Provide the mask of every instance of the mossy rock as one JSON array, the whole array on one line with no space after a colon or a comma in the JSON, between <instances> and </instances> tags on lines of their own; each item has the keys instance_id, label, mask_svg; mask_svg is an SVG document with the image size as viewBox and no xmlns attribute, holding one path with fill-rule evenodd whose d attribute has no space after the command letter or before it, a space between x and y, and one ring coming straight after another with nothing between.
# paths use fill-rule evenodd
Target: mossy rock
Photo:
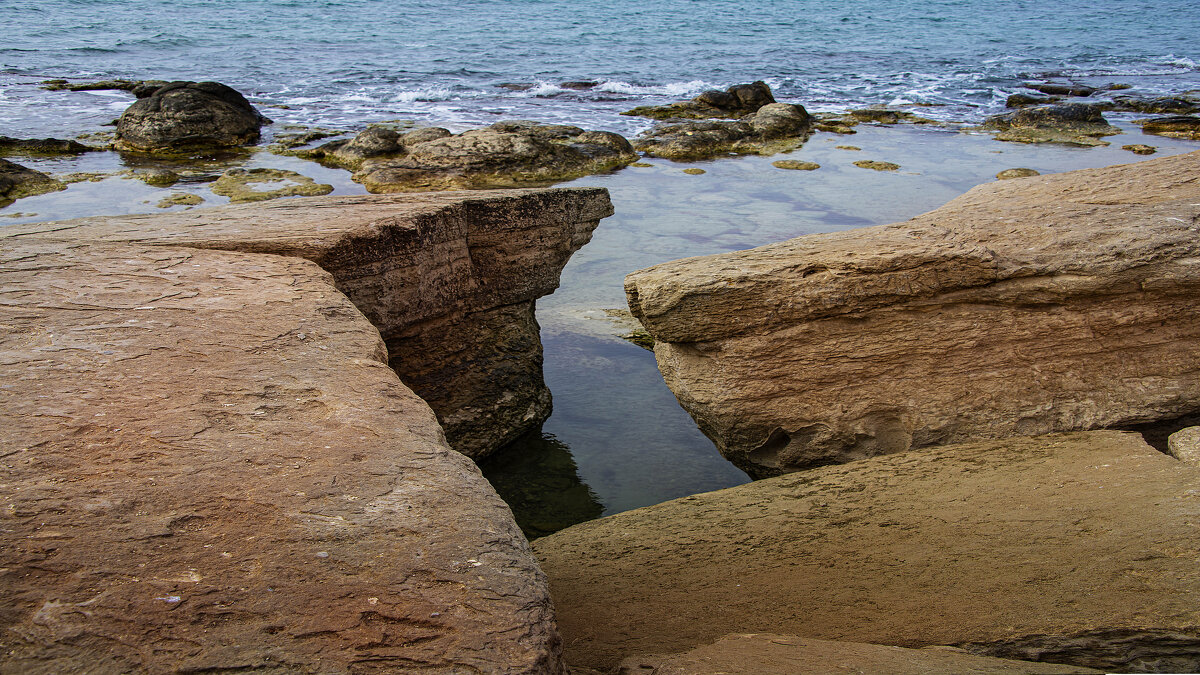
<instances>
[{"instance_id":1,"label":"mossy rock","mask_svg":"<svg viewBox=\"0 0 1200 675\"><path fill-rule=\"evenodd\" d=\"M1156 147L1143 144L1130 144L1122 146L1122 149L1132 152L1139 155L1150 155L1156 153L1157 149Z\"/></svg>"},{"instance_id":2,"label":"mossy rock","mask_svg":"<svg viewBox=\"0 0 1200 675\"><path fill-rule=\"evenodd\" d=\"M697 175L705 174L707 172L703 169L697 168L689 168L681 170L684 174Z\"/></svg>"},{"instance_id":3,"label":"mossy rock","mask_svg":"<svg viewBox=\"0 0 1200 675\"><path fill-rule=\"evenodd\" d=\"M723 91L717 90L706 91L689 101L678 102L660 106L641 106L620 114L624 115L645 117L658 120L701 119L737 119L756 112L762 107L776 102L768 85L761 81L751 83L735 85Z\"/></svg>"},{"instance_id":4,"label":"mossy rock","mask_svg":"<svg viewBox=\"0 0 1200 675\"><path fill-rule=\"evenodd\" d=\"M1200 140L1200 117L1179 115L1140 121L1143 133L1189 140Z\"/></svg>"},{"instance_id":5,"label":"mossy rock","mask_svg":"<svg viewBox=\"0 0 1200 675\"><path fill-rule=\"evenodd\" d=\"M157 205L158 208L169 208L180 205L189 206L193 206L203 203L204 199L197 194L189 193L173 193L173 194L160 200Z\"/></svg>"},{"instance_id":6,"label":"mossy rock","mask_svg":"<svg viewBox=\"0 0 1200 675\"><path fill-rule=\"evenodd\" d=\"M1035 176L1041 175L1039 171L1027 168L1012 168L1001 171L995 175L996 179L1004 180Z\"/></svg>"},{"instance_id":7,"label":"mossy rock","mask_svg":"<svg viewBox=\"0 0 1200 675\"><path fill-rule=\"evenodd\" d=\"M43 173L6 160L0 159L0 207L4 207L19 199L66 189L66 184Z\"/></svg>"},{"instance_id":8,"label":"mossy rock","mask_svg":"<svg viewBox=\"0 0 1200 675\"><path fill-rule=\"evenodd\" d=\"M277 169L258 168L254 169L233 169L225 172L212 186L212 191L216 194L228 197L235 203L261 201L290 196L316 196L328 194L334 190L332 185L316 183L314 179L292 171ZM256 185L263 186L279 185L271 189L254 189Z\"/></svg>"},{"instance_id":9,"label":"mossy rock","mask_svg":"<svg viewBox=\"0 0 1200 675\"><path fill-rule=\"evenodd\" d=\"M857 167L879 171L895 171L901 168L900 165L891 162L872 160L859 160L852 163Z\"/></svg>"},{"instance_id":10,"label":"mossy rock","mask_svg":"<svg viewBox=\"0 0 1200 675\"><path fill-rule=\"evenodd\" d=\"M40 139L19 139L0 135L0 156L15 155L38 157L44 157L68 155L77 155L98 150L99 149L84 145L76 141L50 138Z\"/></svg>"},{"instance_id":11,"label":"mossy rock","mask_svg":"<svg viewBox=\"0 0 1200 675\"><path fill-rule=\"evenodd\" d=\"M705 160L723 156L753 154L765 156L793 150L801 146L812 134L811 118L802 106L779 103L763 105L756 113L735 121L716 121L684 122L656 127L636 139L634 147L650 156L683 161Z\"/></svg>"},{"instance_id":12,"label":"mossy rock","mask_svg":"<svg viewBox=\"0 0 1200 675\"><path fill-rule=\"evenodd\" d=\"M151 169L146 171L133 173L133 177L148 185L156 187L168 187L173 185L180 180L179 174L167 169Z\"/></svg>"},{"instance_id":13,"label":"mossy rock","mask_svg":"<svg viewBox=\"0 0 1200 675\"><path fill-rule=\"evenodd\" d=\"M997 131L995 138L1002 141L1026 143L1055 143L1088 147L1107 146L1108 142L1099 140L1099 137L1120 134L1122 130L1109 124L1101 114L1102 106L1083 104L1067 104L1024 108L1008 113L990 117L984 122L983 128Z\"/></svg>"},{"instance_id":14,"label":"mossy rock","mask_svg":"<svg viewBox=\"0 0 1200 675\"><path fill-rule=\"evenodd\" d=\"M645 162L635 162L628 165L632 167L643 168L647 168L655 166L654 164Z\"/></svg>"},{"instance_id":15,"label":"mossy rock","mask_svg":"<svg viewBox=\"0 0 1200 675\"><path fill-rule=\"evenodd\" d=\"M820 165L816 163L797 160L779 160L772 162L773 166L780 169L810 171L819 169Z\"/></svg>"},{"instance_id":16,"label":"mossy rock","mask_svg":"<svg viewBox=\"0 0 1200 675\"><path fill-rule=\"evenodd\" d=\"M838 145L834 148L849 151L859 151L863 150L860 147L851 145Z\"/></svg>"}]
</instances>

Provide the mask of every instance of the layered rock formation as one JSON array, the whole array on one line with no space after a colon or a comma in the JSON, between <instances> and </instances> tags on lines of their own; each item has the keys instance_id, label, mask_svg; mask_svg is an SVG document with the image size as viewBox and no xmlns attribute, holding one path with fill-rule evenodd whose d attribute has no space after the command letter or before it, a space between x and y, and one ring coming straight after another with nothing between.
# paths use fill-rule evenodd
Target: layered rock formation
<instances>
[{"instance_id":1,"label":"layered rock formation","mask_svg":"<svg viewBox=\"0 0 1200 675\"><path fill-rule=\"evenodd\" d=\"M760 107L757 111L737 121L684 122L658 126L637 138L634 147L650 156L678 160L702 160L730 154L752 154L769 155L794 149L802 144L811 134L812 121L803 106L781 103L771 103Z\"/></svg>"},{"instance_id":2,"label":"layered rock formation","mask_svg":"<svg viewBox=\"0 0 1200 675\"><path fill-rule=\"evenodd\" d=\"M435 127L423 128L402 134L385 127L371 127L349 140L338 140L310 150L292 151L296 155L355 170L352 178L374 193L387 193L438 190L500 188L546 185L619 168L636 161L637 155L627 140L616 133L586 130L574 126L541 124L529 121L507 121L452 136L448 130Z\"/></svg>"},{"instance_id":3,"label":"layered rock formation","mask_svg":"<svg viewBox=\"0 0 1200 675\"><path fill-rule=\"evenodd\" d=\"M1024 108L1008 113L989 117L984 124L984 128L997 130L996 139L1004 141L1031 143L1061 143L1073 145L1094 146L1109 145L1099 137L1121 134L1120 129L1109 124L1102 116L1103 106L1090 104L1066 104Z\"/></svg>"},{"instance_id":4,"label":"layered rock formation","mask_svg":"<svg viewBox=\"0 0 1200 675\"><path fill-rule=\"evenodd\" d=\"M203 150L242 145L258 141L262 125L270 123L240 93L225 85L214 82L186 82L180 81L138 91L138 99L119 118L115 145L116 149L158 153Z\"/></svg>"},{"instance_id":5,"label":"layered rock formation","mask_svg":"<svg viewBox=\"0 0 1200 675\"><path fill-rule=\"evenodd\" d=\"M811 638L915 647L952 644L980 655L1078 665L1114 672L1198 672L1200 666L1200 574L1197 570L1200 468L1154 451L1137 434L1103 431L981 442L908 452L786 475L652 506L577 525L534 542L534 548L548 577L569 664L603 670L631 655L683 652L732 633L783 633Z\"/></svg>"},{"instance_id":6,"label":"layered rock formation","mask_svg":"<svg viewBox=\"0 0 1200 675\"><path fill-rule=\"evenodd\" d=\"M800 238L748 251L671 262L628 275L625 285L631 308L656 341L655 354L668 385L726 457L755 476L963 440L1107 427L1169 419L1200 411L1200 326L1195 301L1200 288L1200 151L1141 163L981 185L939 209L903 223Z\"/></svg>"},{"instance_id":7,"label":"layered rock formation","mask_svg":"<svg viewBox=\"0 0 1200 675\"><path fill-rule=\"evenodd\" d=\"M823 640L776 634L733 634L681 654L631 657L620 664L617 675L829 675L833 673L860 675L949 675L969 673L986 673L990 675L1035 675L1100 673L1104 671L1078 667L1007 660L973 655L951 648L908 649L890 646Z\"/></svg>"},{"instance_id":8,"label":"layered rock formation","mask_svg":"<svg viewBox=\"0 0 1200 675\"><path fill-rule=\"evenodd\" d=\"M561 648L543 578L508 510L467 458L449 449L430 408L396 378L378 332L319 266L299 257L205 250L174 220L155 242L110 243L20 235L0 241L0 464L0 670L16 673L151 673L184 672L329 673L400 672L562 673ZM405 228L367 221L340 231L345 251L356 241L363 256ZM318 221L289 235L296 246L338 238ZM227 214L213 211L192 223L193 233L202 232ZM261 248L284 236L267 217ZM336 224L336 203L311 207ZM126 239L135 239L135 224L124 223Z\"/></svg>"},{"instance_id":9,"label":"layered rock formation","mask_svg":"<svg viewBox=\"0 0 1200 675\"><path fill-rule=\"evenodd\" d=\"M310 259L332 274L337 285L382 333L393 369L435 410L453 447L474 458L482 457L548 417L551 397L542 380L540 339L533 313L533 300L556 289L559 272L572 253L588 241L599 220L613 213L606 191L597 188L488 192L484 194L442 193L395 196L324 197L154 215L103 217L4 227L0 238L122 242L266 253Z\"/></svg>"}]
</instances>

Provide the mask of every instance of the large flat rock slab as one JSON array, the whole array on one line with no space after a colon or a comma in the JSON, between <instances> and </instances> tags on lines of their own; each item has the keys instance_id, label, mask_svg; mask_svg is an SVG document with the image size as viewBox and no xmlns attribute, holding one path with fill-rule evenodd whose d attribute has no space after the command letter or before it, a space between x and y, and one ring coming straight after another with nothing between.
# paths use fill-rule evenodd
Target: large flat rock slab
<instances>
[{"instance_id":1,"label":"large flat rock slab","mask_svg":"<svg viewBox=\"0 0 1200 675\"><path fill-rule=\"evenodd\" d=\"M337 285L384 335L393 368L436 411L454 448L478 459L511 441L550 415L550 395L543 382L541 346L533 310L535 299L556 290L561 270L573 252L586 243L600 220L613 212L607 190L595 188L556 189L307 198L149 215L99 217L0 227L0 240L83 241L123 242L277 254L310 259L332 274Z\"/></svg>"},{"instance_id":2,"label":"large flat rock slab","mask_svg":"<svg viewBox=\"0 0 1200 675\"><path fill-rule=\"evenodd\" d=\"M747 251L670 262L628 275L625 285L631 309L658 342L654 352L668 385L726 457L753 475L762 476L917 447L979 439L1120 426L1172 419L1200 410L1200 151L1135 164L985 184L936 210L903 223L804 237Z\"/></svg>"},{"instance_id":3,"label":"large flat rock slab","mask_svg":"<svg viewBox=\"0 0 1200 675\"><path fill-rule=\"evenodd\" d=\"M978 656L947 648L908 649L891 646L822 640L785 635L759 634L736 634L724 637L711 644L701 646L682 654L632 657L621 663L618 675L1054 675L1102 673L1098 670L1055 664L1045 664Z\"/></svg>"},{"instance_id":4,"label":"large flat rock slab","mask_svg":"<svg viewBox=\"0 0 1200 675\"><path fill-rule=\"evenodd\" d=\"M258 672L267 673L462 672L561 673L560 648L544 578L507 509L469 459L449 448L431 410L390 370L380 334L319 266L301 258L137 244L86 244L9 237L0 243L0 614L0 673Z\"/></svg>"},{"instance_id":5,"label":"large flat rock slab","mask_svg":"<svg viewBox=\"0 0 1200 675\"><path fill-rule=\"evenodd\" d=\"M780 633L821 639L913 647L952 644L982 655L1072 664L1112 671L1198 672L1200 657L1200 468L1157 452L1132 433L1099 431L935 447L803 471L648 507L577 525L533 543L550 583L569 664L603 670L632 655L684 652L732 633Z\"/></svg>"}]
</instances>

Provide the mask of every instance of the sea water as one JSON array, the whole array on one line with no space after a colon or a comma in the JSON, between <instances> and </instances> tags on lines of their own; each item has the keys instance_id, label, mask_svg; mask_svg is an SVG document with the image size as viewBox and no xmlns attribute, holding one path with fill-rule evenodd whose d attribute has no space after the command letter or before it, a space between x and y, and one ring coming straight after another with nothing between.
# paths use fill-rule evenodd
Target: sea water
<instances>
[{"instance_id":1,"label":"sea water","mask_svg":"<svg viewBox=\"0 0 1200 675\"><path fill-rule=\"evenodd\" d=\"M1146 97L1200 90L1200 3L964 0L827 3L759 0L396 2L381 0L190 0L168 3L91 0L0 0L0 136L67 138L103 130L133 99L122 91L67 92L40 88L46 78L219 80L245 93L275 124L265 129L268 139L291 124L357 130L372 122L399 120L460 130L515 117L637 134L653 123L618 113L756 79L768 81L779 100L804 104L811 111L837 111L868 105L914 106L919 115L953 123L975 123L1004 109L1004 100L1028 81L1055 80L1100 86L1129 85L1119 93ZM819 163L819 171L781 171L760 157L727 158L685 166L704 168L704 175L683 174L684 165L662 160L568 183L609 188L616 210L564 269L561 289L537 303L555 412L542 428L483 465L530 534L544 534L572 522L747 481L747 477L719 456L665 387L651 353L620 339L610 311L625 307L621 279L632 270L671 259L746 248L805 234L894 222L936 207L1006 168L1029 167L1045 173L1134 161L1121 144L1147 142L1164 154L1195 150L1200 144L1142 135L1127 115L1105 114L1127 132L1102 149L1010 144L955 128L859 126L853 137L819 133L788 157ZM21 200L0 210L0 224L157 210L157 201L174 190L196 193L209 205L224 203L203 181L233 166L288 168L334 186L334 194L362 194L348 172L263 152L211 159L195 179L164 191L118 175L74 183L65 191ZM15 158L54 175L151 168L164 163L107 152L74 158ZM852 166L855 159L892 160L901 170L881 173ZM594 83L584 90L561 86L570 80Z\"/></svg>"}]
</instances>

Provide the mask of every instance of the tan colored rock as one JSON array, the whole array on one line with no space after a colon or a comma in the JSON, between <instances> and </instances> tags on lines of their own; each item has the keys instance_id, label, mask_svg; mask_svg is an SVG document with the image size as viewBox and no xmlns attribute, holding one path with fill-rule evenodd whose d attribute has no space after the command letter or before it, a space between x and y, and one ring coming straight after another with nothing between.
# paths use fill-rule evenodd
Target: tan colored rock
<instances>
[{"instance_id":1,"label":"tan colored rock","mask_svg":"<svg viewBox=\"0 0 1200 675\"><path fill-rule=\"evenodd\" d=\"M617 675L963 675L968 673L997 675L1082 674L1104 672L1081 667L1007 660L973 655L953 648L906 649L898 647L850 642L842 642L773 634L736 634L726 636L709 645L704 645L682 654L632 657L622 662Z\"/></svg>"},{"instance_id":2,"label":"tan colored rock","mask_svg":"<svg viewBox=\"0 0 1200 675\"><path fill-rule=\"evenodd\" d=\"M1200 151L1133 164L980 185L939 209L904 223L803 237L747 251L670 262L628 275L625 286L631 309L656 341L656 360L670 388L726 457L756 477L919 447L978 439L1108 427L1178 418L1200 410L1200 324L1194 307L1200 284Z\"/></svg>"},{"instance_id":3,"label":"tan colored rock","mask_svg":"<svg viewBox=\"0 0 1200 675\"><path fill-rule=\"evenodd\" d=\"M533 313L533 300L557 288L559 273L572 253L588 241L599 220L613 212L606 190L591 188L311 198L144 215L100 217L0 228L0 243L4 238L130 242L278 254L310 259L332 274L338 286L381 332L387 344L391 367L436 411L454 448L476 459L506 444L550 415L550 395L542 380L540 339Z\"/></svg>"},{"instance_id":4,"label":"tan colored rock","mask_svg":"<svg viewBox=\"0 0 1200 675\"><path fill-rule=\"evenodd\" d=\"M569 665L604 670L633 655L684 652L732 633L783 633L821 639L916 647L953 644L980 655L1071 664L1119 672L1200 672L1200 536L1200 469L1158 453L1131 432L1086 432L946 446L813 469L634 510L572 527L535 541L534 548L549 579Z\"/></svg>"},{"instance_id":5,"label":"tan colored rock","mask_svg":"<svg viewBox=\"0 0 1200 675\"><path fill-rule=\"evenodd\" d=\"M1193 426L1183 429L1172 434L1168 438L1168 453L1179 460L1195 464L1200 464L1200 427Z\"/></svg>"},{"instance_id":6,"label":"tan colored rock","mask_svg":"<svg viewBox=\"0 0 1200 675\"><path fill-rule=\"evenodd\" d=\"M562 673L560 644L544 580L508 510L468 459L448 447L432 412L386 365L387 352L379 334L319 266L299 258L145 244L96 244L14 237L0 243L0 537L0 669L7 673L171 673L180 672L351 673L370 671Z\"/></svg>"}]
</instances>

